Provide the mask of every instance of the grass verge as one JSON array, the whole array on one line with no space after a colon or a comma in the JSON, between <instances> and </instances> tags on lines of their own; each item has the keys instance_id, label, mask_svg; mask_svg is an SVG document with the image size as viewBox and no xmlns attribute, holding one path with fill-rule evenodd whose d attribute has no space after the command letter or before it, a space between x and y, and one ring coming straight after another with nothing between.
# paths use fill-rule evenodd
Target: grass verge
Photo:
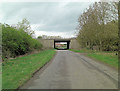
<instances>
[{"instance_id":1,"label":"grass verge","mask_svg":"<svg viewBox=\"0 0 120 91\"><path fill-rule=\"evenodd\" d=\"M118 57L115 52L113 52L109 51L111 52L104 51L106 52L101 51L97 51L85 49L78 50L70 49L70 51L72 51L81 53L85 53L86 55L99 61L101 61L113 67L118 69Z\"/></svg>"},{"instance_id":2,"label":"grass verge","mask_svg":"<svg viewBox=\"0 0 120 91\"><path fill-rule=\"evenodd\" d=\"M52 59L56 51L54 50L46 50L44 51L39 52L41 53L37 53L22 57L19 57L15 59L11 59L3 63L2 70L3 71L2 76L2 89L15 89L22 85L26 80L30 79L33 73L40 68L46 63Z\"/></svg>"}]
</instances>

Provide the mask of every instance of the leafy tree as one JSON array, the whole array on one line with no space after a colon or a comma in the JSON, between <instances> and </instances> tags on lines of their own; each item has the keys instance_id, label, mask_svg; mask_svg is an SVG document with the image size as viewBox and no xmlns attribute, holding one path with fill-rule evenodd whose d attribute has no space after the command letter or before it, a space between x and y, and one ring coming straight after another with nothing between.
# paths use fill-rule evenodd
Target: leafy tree
<instances>
[{"instance_id":1,"label":"leafy tree","mask_svg":"<svg viewBox=\"0 0 120 91\"><path fill-rule=\"evenodd\" d=\"M21 22L18 22L17 27L18 30L23 31L24 31L30 35L34 34L34 32L31 28L30 23L27 19L24 18Z\"/></svg>"},{"instance_id":2,"label":"leafy tree","mask_svg":"<svg viewBox=\"0 0 120 91\"><path fill-rule=\"evenodd\" d=\"M42 39L42 36L38 36L38 39Z\"/></svg>"},{"instance_id":3,"label":"leafy tree","mask_svg":"<svg viewBox=\"0 0 120 91\"><path fill-rule=\"evenodd\" d=\"M118 26L117 18L114 16L116 16L119 14L116 12L118 8L116 8L117 3L111 3L107 2L109 3L103 2L95 2L93 5L89 6L89 8L81 15L80 16L78 20L79 24L78 28L79 30L78 36L77 39L80 44L82 47L86 47L92 49L93 49L94 46L98 47L99 50L108 50L106 51L113 50L111 51L116 50L118 49L118 28L117 24Z\"/></svg>"}]
</instances>

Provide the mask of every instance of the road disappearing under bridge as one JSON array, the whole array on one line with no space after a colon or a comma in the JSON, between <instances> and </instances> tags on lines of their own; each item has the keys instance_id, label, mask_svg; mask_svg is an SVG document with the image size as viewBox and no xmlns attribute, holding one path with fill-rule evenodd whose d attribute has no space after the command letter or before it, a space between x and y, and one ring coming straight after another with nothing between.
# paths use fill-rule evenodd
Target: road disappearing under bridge
<instances>
[{"instance_id":1,"label":"road disappearing under bridge","mask_svg":"<svg viewBox=\"0 0 120 91\"><path fill-rule=\"evenodd\" d=\"M57 50L56 49L57 53L53 60L41 70L37 73L34 76L34 77L29 80L21 89L117 89L118 87L118 75L117 71L105 65L91 59L85 56L78 53L73 52L68 50Z\"/></svg>"},{"instance_id":2,"label":"road disappearing under bridge","mask_svg":"<svg viewBox=\"0 0 120 91\"><path fill-rule=\"evenodd\" d=\"M70 44L70 40L68 39L55 39L54 42L54 48L57 49L63 49L61 50L65 49L69 49ZM56 47L56 43L63 43L61 42L66 43L66 48L58 48Z\"/></svg>"}]
</instances>

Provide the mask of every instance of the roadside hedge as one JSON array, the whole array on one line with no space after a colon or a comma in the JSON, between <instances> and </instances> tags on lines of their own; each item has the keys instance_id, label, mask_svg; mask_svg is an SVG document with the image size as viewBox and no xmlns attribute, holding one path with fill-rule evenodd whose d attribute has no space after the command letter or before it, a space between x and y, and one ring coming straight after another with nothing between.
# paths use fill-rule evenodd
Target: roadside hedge
<instances>
[{"instance_id":1,"label":"roadside hedge","mask_svg":"<svg viewBox=\"0 0 120 91\"><path fill-rule=\"evenodd\" d=\"M7 24L2 24L2 56L4 60L4 58L15 57L19 55L22 55L26 53L30 52L34 50L40 50L42 48L42 44L37 40L32 38L32 36L28 34L28 33L23 30L20 30L15 27L13 27Z\"/></svg>"}]
</instances>

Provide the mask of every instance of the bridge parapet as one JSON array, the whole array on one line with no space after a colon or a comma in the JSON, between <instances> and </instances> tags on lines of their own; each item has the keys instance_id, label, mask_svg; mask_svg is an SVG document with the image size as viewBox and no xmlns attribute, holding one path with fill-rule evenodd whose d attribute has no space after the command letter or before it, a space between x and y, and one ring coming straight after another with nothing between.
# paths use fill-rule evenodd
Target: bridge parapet
<instances>
[{"instance_id":1,"label":"bridge parapet","mask_svg":"<svg viewBox=\"0 0 120 91\"><path fill-rule=\"evenodd\" d=\"M54 39L38 39L42 44L44 48L54 48Z\"/></svg>"},{"instance_id":2,"label":"bridge parapet","mask_svg":"<svg viewBox=\"0 0 120 91\"><path fill-rule=\"evenodd\" d=\"M74 38L70 40L70 49L80 49L80 46L76 38Z\"/></svg>"}]
</instances>

